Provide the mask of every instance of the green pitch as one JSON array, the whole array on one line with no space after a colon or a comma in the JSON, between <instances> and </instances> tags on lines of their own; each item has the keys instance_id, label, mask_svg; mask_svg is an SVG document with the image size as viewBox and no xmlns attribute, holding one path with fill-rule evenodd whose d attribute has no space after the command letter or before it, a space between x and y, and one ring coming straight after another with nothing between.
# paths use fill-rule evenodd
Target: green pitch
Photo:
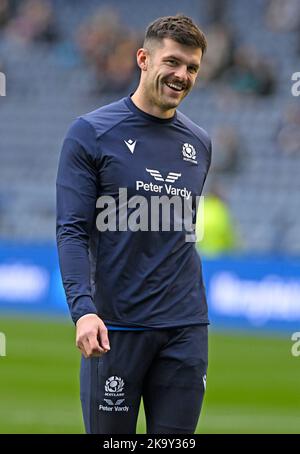
<instances>
[{"instance_id":1,"label":"green pitch","mask_svg":"<svg viewBox=\"0 0 300 454\"><path fill-rule=\"evenodd\" d=\"M290 334L280 338L268 336L253 336L234 333L225 334L210 332L210 363L207 380L207 391L204 405L198 428L198 433L300 433L300 394L299 390L300 374L300 359L292 356ZM0 433L84 433L79 400L79 354L74 345L74 329L70 321L48 321L25 318L6 318L0 317L0 331L6 335L6 357L0 356ZM138 427L138 433L144 433L144 417L140 415Z\"/></svg>"}]
</instances>

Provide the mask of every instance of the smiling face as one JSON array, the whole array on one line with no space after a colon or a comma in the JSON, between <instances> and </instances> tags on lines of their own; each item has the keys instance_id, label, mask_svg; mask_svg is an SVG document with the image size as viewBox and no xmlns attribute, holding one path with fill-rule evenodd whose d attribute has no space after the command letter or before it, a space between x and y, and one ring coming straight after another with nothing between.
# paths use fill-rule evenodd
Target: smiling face
<instances>
[{"instance_id":1,"label":"smiling face","mask_svg":"<svg viewBox=\"0 0 300 454\"><path fill-rule=\"evenodd\" d=\"M152 109L160 116L172 116L176 108L187 95L193 87L199 70L202 54L201 49L189 46L183 45L169 38L165 38L159 42L154 42L154 45L150 45L146 48L139 49L137 56L139 66L142 70L141 80L139 88L143 97L143 101L148 107L152 106Z\"/></svg>"}]
</instances>

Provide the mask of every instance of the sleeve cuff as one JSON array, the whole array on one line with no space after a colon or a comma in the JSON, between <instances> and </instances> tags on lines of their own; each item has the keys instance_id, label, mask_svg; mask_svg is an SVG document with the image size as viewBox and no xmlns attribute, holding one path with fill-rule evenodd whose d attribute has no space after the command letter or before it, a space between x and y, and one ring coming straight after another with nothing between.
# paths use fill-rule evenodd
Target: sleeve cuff
<instances>
[{"instance_id":1,"label":"sleeve cuff","mask_svg":"<svg viewBox=\"0 0 300 454\"><path fill-rule=\"evenodd\" d=\"M98 315L97 309L96 308L93 302L91 297L87 296L82 296L77 298L73 304L71 314L74 324L76 324L79 319L80 318L84 315L90 314L94 314Z\"/></svg>"}]
</instances>

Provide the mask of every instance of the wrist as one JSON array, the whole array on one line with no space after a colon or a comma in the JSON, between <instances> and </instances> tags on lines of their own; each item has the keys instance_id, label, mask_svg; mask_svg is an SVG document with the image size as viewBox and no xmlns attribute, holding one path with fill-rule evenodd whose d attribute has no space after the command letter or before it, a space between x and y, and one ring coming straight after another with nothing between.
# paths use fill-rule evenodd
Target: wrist
<instances>
[{"instance_id":1,"label":"wrist","mask_svg":"<svg viewBox=\"0 0 300 454\"><path fill-rule=\"evenodd\" d=\"M99 319L98 315L94 313L88 313L83 315L77 320L76 325L77 327L78 322L85 318L93 316L98 318Z\"/></svg>"}]
</instances>

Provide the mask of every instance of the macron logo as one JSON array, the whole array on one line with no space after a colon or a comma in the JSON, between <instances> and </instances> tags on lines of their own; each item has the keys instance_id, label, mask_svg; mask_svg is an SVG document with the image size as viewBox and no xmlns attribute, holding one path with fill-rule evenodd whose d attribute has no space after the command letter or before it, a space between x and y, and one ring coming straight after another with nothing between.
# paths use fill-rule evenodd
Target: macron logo
<instances>
[{"instance_id":1,"label":"macron logo","mask_svg":"<svg viewBox=\"0 0 300 454\"><path fill-rule=\"evenodd\" d=\"M136 140L134 141L131 139L127 140L129 141L124 140L124 141L131 153L133 153L135 148L136 142L137 142Z\"/></svg>"}]
</instances>

